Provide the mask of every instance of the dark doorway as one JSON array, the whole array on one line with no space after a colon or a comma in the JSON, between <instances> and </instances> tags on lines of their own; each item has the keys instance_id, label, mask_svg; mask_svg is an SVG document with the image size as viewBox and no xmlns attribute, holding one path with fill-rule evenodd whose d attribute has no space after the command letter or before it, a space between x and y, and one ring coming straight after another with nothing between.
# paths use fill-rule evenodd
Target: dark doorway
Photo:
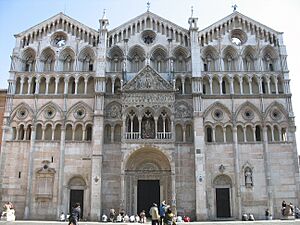
<instances>
[{"instance_id":1,"label":"dark doorway","mask_svg":"<svg viewBox=\"0 0 300 225\"><path fill-rule=\"evenodd\" d=\"M229 188L216 188L216 199L217 217L220 218L226 218L231 217L230 214L230 207L229 192Z\"/></svg>"},{"instance_id":2,"label":"dark doorway","mask_svg":"<svg viewBox=\"0 0 300 225\"><path fill-rule=\"evenodd\" d=\"M82 190L70 190L70 206L69 204L70 214L71 214L72 209L75 204L75 203L79 203L80 204L81 212L81 217L82 219L83 211L83 201L84 191Z\"/></svg>"},{"instance_id":3,"label":"dark doorway","mask_svg":"<svg viewBox=\"0 0 300 225\"><path fill-rule=\"evenodd\" d=\"M138 213L139 213L143 210L145 210L147 217L149 217L149 210L154 202L155 203L158 205L159 205L160 201L160 187L159 180L138 180L137 207Z\"/></svg>"}]
</instances>

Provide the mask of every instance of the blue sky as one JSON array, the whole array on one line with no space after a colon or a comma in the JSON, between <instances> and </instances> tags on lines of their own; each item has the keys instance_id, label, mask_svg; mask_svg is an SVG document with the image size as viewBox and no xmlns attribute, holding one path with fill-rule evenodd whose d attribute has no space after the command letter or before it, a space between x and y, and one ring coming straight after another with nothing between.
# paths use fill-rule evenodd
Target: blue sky
<instances>
[{"instance_id":1,"label":"blue sky","mask_svg":"<svg viewBox=\"0 0 300 225\"><path fill-rule=\"evenodd\" d=\"M253 19L278 31L284 32L284 43L287 47L288 57L288 63L290 74L293 106L296 117L296 125L300 127L300 104L297 104L297 99L300 99L300 88L296 88L300 83L300 62L299 58L300 48L299 42L300 38L300 27L298 23L300 20L300 0L294 0L206 0L151 0L150 11L179 25L188 28L188 19L191 13L191 5L194 9L194 15L200 19L198 23L200 30L232 13L232 5L237 4L238 6L237 11ZM103 9L106 9L108 18L110 22L109 29L112 29L133 18L143 13L147 10L147 0L0 0L0 63L0 89L7 88L8 71L10 67L10 55L15 44L15 40L13 35L21 32L39 23L60 12L64 12L69 16L95 29L99 28L99 19L102 15ZM300 132L298 132L298 141L300 144Z\"/></svg>"}]
</instances>

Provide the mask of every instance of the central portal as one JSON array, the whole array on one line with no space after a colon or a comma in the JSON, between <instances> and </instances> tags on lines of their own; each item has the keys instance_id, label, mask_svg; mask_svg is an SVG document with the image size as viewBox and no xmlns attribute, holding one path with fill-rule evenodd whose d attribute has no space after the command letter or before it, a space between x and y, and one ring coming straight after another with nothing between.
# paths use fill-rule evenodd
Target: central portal
<instances>
[{"instance_id":1,"label":"central portal","mask_svg":"<svg viewBox=\"0 0 300 225\"><path fill-rule=\"evenodd\" d=\"M142 210L145 210L147 217L149 216L149 211L153 203L156 203L158 206L160 202L160 187L159 180L138 180L138 184L137 203L137 209L139 214Z\"/></svg>"}]
</instances>

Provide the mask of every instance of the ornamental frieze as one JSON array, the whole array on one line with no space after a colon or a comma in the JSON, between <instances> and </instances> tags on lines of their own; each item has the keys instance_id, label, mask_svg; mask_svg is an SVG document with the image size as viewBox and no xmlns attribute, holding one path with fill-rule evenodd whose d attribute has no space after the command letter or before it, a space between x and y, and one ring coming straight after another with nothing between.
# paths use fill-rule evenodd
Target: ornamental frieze
<instances>
[{"instance_id":1,"label":"ornamental frieze","mask_svg":"<svg viewBox=\"0 0 300 225\"><path fill-rule=\"evenodd\" d=\"M122 95L122 102L125 104L133 105L136 104L143 104L147 105L147 104L151 105L156 104L162 104L166 105L167 104L174 103L175 99L175 95L172 93L127 93Z\"/></svg>"}]
</instances>

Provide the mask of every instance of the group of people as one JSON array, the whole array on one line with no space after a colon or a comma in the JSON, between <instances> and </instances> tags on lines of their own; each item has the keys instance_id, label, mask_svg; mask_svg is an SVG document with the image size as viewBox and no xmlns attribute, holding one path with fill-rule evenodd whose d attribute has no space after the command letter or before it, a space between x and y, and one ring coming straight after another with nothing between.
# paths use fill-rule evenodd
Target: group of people
<instances>
[{"instance_id":1,"label":"group of people","mask_svg":"<svg viewBox=\"0 0 300 225\"><path fill-rule=\"evenodd\" d=\"M3 210L1 214L1 220L10 221L15 221L15 210L13 204L10 202L8 202L3 205Z\"/></svg>"},{"instance_id":2,"label":"group of people","mask_svg":"<svg viewBox=\"0 0 300 225\"><path fill-rule=\"evenodd\" d=\"M145 223L146 221L146 214L144 210L138 215L139 214L129 216L126 214L124 209L121 209L119 213L117 214L116 215L115 209L110 209L109 215L109 219L104 213L101 218L102 222L130 222L135 223L133 222Z\"/></svg>"},{"instance_id":3,"label":"group of people","mask_svg":"<svg viewBox=\"0 0 300 225\"><path fill-rule=\"evenodd\" d=\"M175 225L176 223L175 219L170 206L165 203L167 202L163 201L162 201L159 207L159 210L156 203L153 203L152 207L150 209L149 213L151 217L151 219L152 225Z\"/></svg>"},{"instance_id":4,"label":"group of people","mask_svg":"<svg viewBox=\"0 0 300 225\"><path fill-rule=\"evenodd\" d=\"M299 218L300 216L300 211L298 207L294 207L294 206L291 202L288 204L284 201L282 202L282 206L281 210L282 216L286 217L291 216L296 216L294 217Z\"/></svg>"}]
</instances>

